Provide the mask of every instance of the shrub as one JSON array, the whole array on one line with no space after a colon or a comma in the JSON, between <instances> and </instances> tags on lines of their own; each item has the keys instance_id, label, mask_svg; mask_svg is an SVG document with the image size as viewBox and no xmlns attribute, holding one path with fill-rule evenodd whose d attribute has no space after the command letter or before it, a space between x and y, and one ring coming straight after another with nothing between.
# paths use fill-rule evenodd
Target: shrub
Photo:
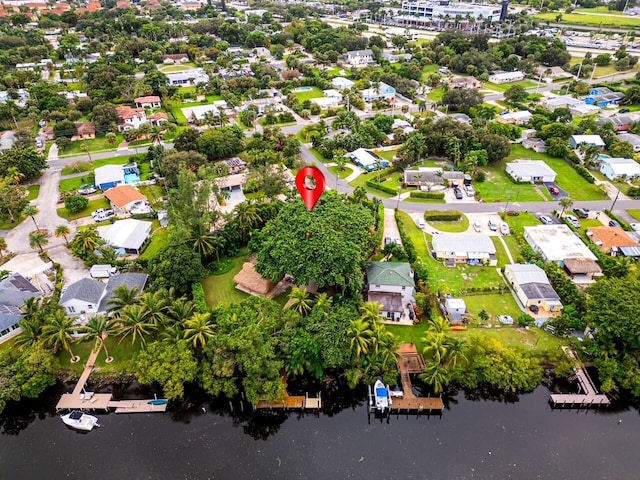
<instances>
[{"instance_id":1,"label":"shrub","mask_svg":"<svg viewBox=\"0 0 640 480\"><path fill-rule=\"evenodd\" d=\"M411 199L412 198L436 199L444 199L444 193L442 192L430 192L416 191L412 191L410 194Z\"/></svg>"},{"instance_id":2,"label":"shrub","mask_svg":"<svg viewBox=\"0 0 640 480\"><path fill-rule=\"evenodd\" d=\"M65 198L65 201L64 201L66 209L71 213L76 213L81 211L87 208L89 202L87 198L79 196L72 196Z\"/></svg>"},{"instance_id":3,"label":"shrub","mask_svg":"<svg viewBox=\"0 0 640 480\"><path fill-rule=\"evenodd\" d=\"M434 210L432 211L425 211L424 215L425 221L457 221L461 219L462 213L458 211L453 210L447 211L442 211Z\"/></svg>"},{"instance_id":4,"label":"shrub","mask_svg":"<svg viewBox=\"0 0 640 480\"><path fill-rule=\"evenodd\" d=\"M367 182L366 180L366 185L371 188L386 193L393 195L395 195L399 192L396 189L389 187L383 185L379 183L374 181L368 180Z\"/></svg>"},{"instance_id":5,"label":"shrub","mask_svg":"<svg viewBox=\"0 0 640 480\"><path fill-rule=\"evenodd\" d=\"M609 218L618 222L624 230L628 231L632 231L633 230L628 223L618 217L612 212L609 210L607 210L605 208L604 212Z\"/></svg>"},{"instance_id":6,"label":"shrub","mask_svg":"<svg viewBox=\"0 0 640 480\"><path fill-rule=\"evenodd\" d=\"M208 310L205 299L205 293L201 282L196 282L192 284L192 294L193 300L196 310L200 313L206 313Z\"/></svg>"},{"instance_id":7,"label":"shrub","mask_svg":"<svg viewBox=\"0 0 640 480\"><path fill-rule=\"evenodd\" d=\"M579 165L574 165L574 169L584 178L591 184L595 183L595 179L588 170L583 167Z\"/></svg>"},{"instance_id":8,"label":"shrub","mask_svg":"<svg viewBox=\"0 0 640 480\"><path fill-rule=\"evenodd\" d=\"M628 196L635 198L640 197L640 187L630 187L627 193Z\"/></svg>"},{"instance_id":9,"label":"shrub","mask_svg":"<svg viewBox=\"0 0 640 480\"><path fill-rule=\"evenodd\" d=\"M482 171L478 171L475 177L475 181L479 183L481 183L485 182L486 178L486 173Z\"/></svg>"},{"instance_id":10,"label":"shrub","mask_svg":"<svg viewBox=\"0 0 640 480\"><path fill-rule=\"evenodd\" d=\"M397 210L394 215L398 228L401 240L402 240L403 246L408 258L409 262L413 264L417 259L417 253L414 245L410 237L406 235L403 226L404 224Z\"/></svg>"}]
</instances>

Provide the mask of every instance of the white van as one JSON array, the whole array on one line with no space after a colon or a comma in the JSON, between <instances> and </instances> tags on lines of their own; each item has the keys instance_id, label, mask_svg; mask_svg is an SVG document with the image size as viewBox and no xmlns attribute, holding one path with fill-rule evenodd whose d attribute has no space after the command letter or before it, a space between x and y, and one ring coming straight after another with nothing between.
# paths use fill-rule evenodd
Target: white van
<instances>
[{"instance_id":1,"label":"white van","mask_svg":"<svg viewBox=\"0 0 640 480\"><path fill-rule=\"evenodd\" d=\"M426 225L424 219L420 218L417 219L417 224L418 228L423 229L427 226Z\"/></svg>"}]
</instances>

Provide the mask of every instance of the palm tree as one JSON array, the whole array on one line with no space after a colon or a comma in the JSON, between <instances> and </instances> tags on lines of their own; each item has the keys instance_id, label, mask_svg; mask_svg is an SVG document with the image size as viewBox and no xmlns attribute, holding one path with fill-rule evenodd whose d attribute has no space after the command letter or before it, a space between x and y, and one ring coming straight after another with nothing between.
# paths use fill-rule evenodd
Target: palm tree
<instances>
[{"instance_id":1,"label":"palm tree","mask_svg":"<svg viewBox=\"0 0 640 480\"><path fill-rule=\"evenodd\" d=\"M44 344L52 347L56 351L63 349L69 351L72 362L77 362L78 358L72 353L71 346L74 340L72 335L77 328L73 326L74 319L67 317L63 310L57 310L55 313L42 328L42 336Z\"/></svg>"},{"instance_id":2,"label":"palm tree","mask_svg":"<svg viewBox=\"0 0 640 480\"><path fill-rule=\"evenodd\" d=\"M162 127L158 126L154 126L151 131L150 136L153 145L159 144L163 141L164 135Z\"/></svg>"},{"instance_id":3,"label":"palm tree","mask_svg":"<svg viewBox=\"0 0 640 480\"><path fill-rule=\"evenodd\" d=\"M208 311L207 313L195 313L192 318L186 321L185 324L184 336L186 341L192 341L194 348L204 348L208 340L210 340L214 335L214 331L216 326L212 320L211 315Z\"/></svg>"},{"instance_id":4,"label":"palm tree","mask_svg":"<svg viewBox=\"0 0 640 480\"><path fill-rule=\"evenodd\" d=\"M209 257L213 252L215 248L215 239L216 235L211 232L202 222L196 222L192 227L190 236L185 242L190 245L193 250L198 253L204 258Z\"/></svg>"},{"instance_id":5,"label":"palm tree","mask_svg":"<svg viewBox=\"0 0 640 480\"><path fill-rule=\"evenodd\" d=\"M448 339L447 363L447 367L451 367L455 368L457 364L458 360L462 360L466 361L467 359L465 355L466 346L467 346L466 342L462 339L452 337Z\"/></svg>"},{"instance_id":6,"label":"palm tree","mask_svg":"<svg viewBox=\"0 0 640 480\"><path fill-rule=\"evenodd\" d=\"M68 241L67 237L70 233L70 229L67 225L63 224L57 226L54 232L54 235L58 238L63 237L65 240L66 245L68 245Z\"/></svg>"},{"instance_id":7,"label":"palm tree","mask_svg":"<svg viewBox=\"0 0 640 480\"><path fill-rule=\"evenodd\" d=\"M194 303L184 297L181 297L172 302L168 309L168 318L174 321L174 323L182 325L189 319L191 318L194 313L195 309Z\"/></svg>"},{"instance_id":8,"label":"palm tree","mask_svg":"<svg viewBox=\"0 0 640 480\"><path fill-rule=\"evenodd\" d=\"M360 319L366 322L371 325L380 320L380 313L383 307L379 302L373 302L370 301L363 303L359 310L360 314Z\"/></svg>"},{"instance_id":9,"label":"palm tree","mask_svg":"<svg viewBox=\"0 0 640 480\"><path fill-rule=\"evenodd\" d=\"M418 108L421 113L426 111L426 101L424 100L420 100L416 103L418 103Z\"/></svg>"},{"instance_id":10,"label":"palm tree","mask_svg":"<svg viewBox=\"0 0 640 480\"><path fill-rule=\"evenodd\" d=\"M424 345L423 350L423 355L427 358L432 359L435 364L443 364L447 355L448 347L446 334L442 332L428 332L421 339Z\"/></svg>"},{"instance_id":11,"label":"palm tree","mask_svg":"<svg viewBox=\"0 0 640 480\"><path fill-rule=\"evenodd\" d=\"M356 358L360 358L361 355L368 355L372 342L373 332L370 327L370 323L360 317L359 319L351 320L347 333L351 339L350 342L350 347L353 352L355 350Z\"/></svg>"},{"instance_id":12,"label":"palm tree","mask_svg":"<svg viewBox=\"0 0 640 480\"><path fill-rule=\"evenodd\" d=\"M158 291L153 293L149 292L146 292L137 298L137 303L143 307L146 320L155 325L159 326L165 322L168 307L166 294L162 291Z\"/></svg>"},{"instance_id":13,"label":"palm tree","mask_svg":"<svg viewBox=\"0 0 640 480\"><path fill-rule=\"evenodd\" d=\"M38 232L40 229L34 217L36 215L40 212L39 211L37 207L33 205L29 205L25 206L22 212L25 216L30 216Z\"/></svg>"},{"instance_id":14,"label":"palm tree","mask_svg":"<svg viewBox=\"0 0 640 480\"><path fill-rule=\"evenodd\" d=\"M292 310L296 311L302 316L304 316L310 312L313 304L313 302L310 298L310 294L305 290L294 286L289 296L289 306Z\"/></svg>"},{"instance_id":15,"label":"palm tree","mask_svg":"<svg viewBox=\"0 0 640 480\"><path fill-rule=\"evenodd\" d=\"M132 337L132 346L139 336L141 348L144 348L146 344L145 335L148 335L151 331L156 329L156 326L148 321L145 317L144 307L140 305L127 305L120 311L120 315L118 321L120 325L117 331L122 337L121 341L125 339L128 335Z\"/></svg>"},{"instance_id":16,"label":"palm tree","mask_svg":"<svg viewBox=\"0 0 640 480\"><path fill-rule=\"evenodd\" d=\"M117 313L126 307L136 304L139 292L139 288L135 286L129 289L126 285L120 285L113 290L113 296L107 303L108 308L106 312L113 313Z\"/></svg>"},{"instance_id":17,"label":"palm tree","mask_svg":"<svg viewBox=\"0 0 640 480\"><path fill-rule=\"evenodd\" d=\"M427 366L424 373L420 374L419 378L426 383L431 386L436 394L442 393L445 386L450 382L450 374L448 369L436 363L434 363Z\"/></svg>"},{"instance_id":18,"label":"palm tree","mask_svg":"<svg viewBox=\"0 0 640 480\"><path fill-rule=\"evenodd\" d=\"M105 359L106 363L110 363L114 359L109 355L105 341L108 335L111 335L115 333L115 327L111 319L102 315L95 316L90 319L86 327L87 338L91 340L95 340L99 343L100 347L104 348L106 357Z\"/></svg>"},{"instance_id":19,"label":"palm tree","mask_svg":"<svg viewBox=\"0 0 640 480\"><path fill-rule=\"evenodd\" d=\"M234 211L236 220L237 220L239 228L242 234L242 238L246 239L247 234L261 219L254 204L246 202L242 202L236 206Z\"/></svg>"},{"instance_id":20,"label":"palm tree","mask_svg":"<svg viewBox=\"0 0 640 480\"><path fill-rule=\"evenodd\" d=\"M178 323L173 324L169 325L162 330L160 334L160 341L163 343L172 345L181 342L185 341L185 332L182 324Z\"/></svg>"},{"instance_id":21,"label":"palm tree","mask_svg":"<svg viewBox=\"0 0 640 480\"><path fill-rule=\"evenodd\" d=\"M74 245L75 245L83 252L93 252L99 245L100 241L100 237L95 228L89 228L78 231L73 241Z\"/></svg>"},{"instance_id":22,"label":"palm tree","mask_svg":"<svg viewBox=\"0 0 640 480\"><path fill-rule=\"evenodd\" d=\"M572 206L574 202L573 201L570 197L563 197L558 202L562 209L560 213L560 217L562 217L566 208L568 208Z\"/></svg>"},{"instance_id":23,"label":"palm tree","mask_svg":"<svg viewBox=\"0 0 640 480\"><path fill-rule=\"evenodd\" d=\"M0 237L0 257L4 256L3 255L3 251L5 251L8 247L7 243L4 237Z\"/></svg>"},{"instance_id":24,"label":"palm tree","mask_svg":"<svg viewBox=\"0 0 640 480\"><path fill-rule=\"evenodd\" d=\"M32 231L29 235L29 244L31 248L35 250L38 249L42 254L45 248L49 241L45 233L40 231Z\"/></svg>"}]
</instances>

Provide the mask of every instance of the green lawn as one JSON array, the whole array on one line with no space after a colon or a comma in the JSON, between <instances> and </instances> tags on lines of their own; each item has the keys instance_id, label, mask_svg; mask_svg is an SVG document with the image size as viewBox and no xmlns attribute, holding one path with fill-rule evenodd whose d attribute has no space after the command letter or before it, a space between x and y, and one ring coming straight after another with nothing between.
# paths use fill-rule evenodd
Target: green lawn
<instances>
[{"instance_id":1,"label":"green lawn","mask_svg":"<svg viewBox=\"0 0 640 480\"><path fill-rule=\"evenodd\" d=\"M137 187L140 192L145 195L151 204L160 199L165 195L165 191L163 187L159 185L141 185Z\"/></svg>"},{"instance_id":2,"label":"green lawn","mask_svg":"<svg viewBox=\"0 0 640 480\"><path fill-rule=\"evenodd\" d=\"M475 322L479 319L478 314L484 309L492 318L490 323L495 323L498 315L510 315L516 320L522 313L509 289L505 287L503 294L499 293L476 295L469 295L464 297L467 309L473 316Z\"/></svg>"},{"instance_id":3,"label":"green lawn","mask_svg":"<svg viewBox=\"0 0 640 480\"><path fill-rule=\"evenodd\" d=\"M622 16L611 15L609 16L602 15L580 14L579 13L569 14L563 13L559 23L570 25L579 25L599 27L626 28L635 29L640 28L640 18L631 17L622 15ZM556 23L556 19L557 13L541 13L532 16L534 19Z\"/></svg>"},{"instance_id":4,"label":"green lawn","mask_svg":"<svg viewBox=\"0 0 640 480\"><path fill-rule=\"evenodd\" d=\"M333 166L329 167L329 169L334 175L339 176L340 180L346 178L353 173L353 172L352 168L348 166L344 166L344 170L341 171L339 166Z\"/></svg>"},{"instance_id":5,"label":"green lawn","mask_svg":"<svg viewBox=\"0 0 640 480\"><path fill-rule=\"evenodd\" d=\"M486 182L474 182L475 189L477 193L484 202L505 202L509 200L513 202L534 202L543 201L543 197L540 196L531 184L519 184L514 182L507 174L505 168L505 163L500 163L481 168L486 174Z\"/></svg>"},{"instance_id":6,"label":"green lawn","mask_svg":"<svg viewBox=\"0 0 640 480\"><path fill-rule=\"evenodd\" d=\"M612 15L624 15L621 11L612 10L607 6L597 6L599 7L587 8L578 8L574 10L574 13L589 14L595 14L600 13Z\"/></svg>"},{"instance_id":7,"label":"green lawn","mask_svg":"<svg viewBox=\"0 0 640 480\"><path fill-rule=\"evenodd\" d=\"M431 74L438 72L439 66L435 65L428 65L426 66L425 66L422 72L421 79L422 82L425 82Z\"/></svg>"},{"instance_id":8,"label":"green lawn","mask_svg":"<svg viewBox=\"0 0 640 480\"><path fill-rule=\"evenodd\" d=\"M368 193L385 198L392 198L396 195L392 195L369 187L365 184L369 180L380 183L388 187L396 190L401 186L403 179L403 173L392 171L392 169L386 169L368 173L364 173L360 175L348 184L355 188L361 185ZM413 189L407 188L402 188L400 192L405 193L410 191Z\"/></svg>"},{"instance_id":9,"label":"green lawn","mask_svg":"<svg viewBox=\"0 0 640 480\"><path fill-rule=\"evenodd\" d=\"M27 187L28 193L28 197L26 198L30 201L37 199L39 194L40 189L40 185L38 184L34 184L36 185L31 185Z\"/></svg>"},{"instance_id":10,"label":"green lawn","mask_svg":"<svg viewBox=\"0 0 640 480\"><path fill-rule=\"evenodd\" d=\"M243 263L249 258L246 256L240 256L233 259L233 265L231 270L219 275L208 275L202 282L205 293L206 302L209 307L215 306L220 303L230 303L239 302L249 297L249 295L235 288L235 284L232 279L242 268Z\"/></svg>"},{"instance_id":11,"label":"green lawn","mask_svg":"<svg viewBox=\"0 0 640 480\"><path fill-rule=\"evenodd\" d=\"M77 141L73 142L62 152L62 156L81 155L86 154L85 145L89 152L109 150L113 150L117 149L118 145L124 141L124 137L120 134L117 134L115 143L110 144L105 136L101 136L94 139L83 141Z\"/></svg>"},{"instance_id":12,"label":"green lawn","mask_svg":"<svg viewBox=\"0 0 640 480\"><path fill-rule=\"evenodd\" d=\"M295 96L301 103L307 100L310 100L314 98L320 98L324 96L323 92L317 87L309 87L312 89L308 91L299 92L291 91L291 95Z\"/></svg>"},{"instance_id":13,"label":"green lawn","mask_svg":"<svg viewBox=\"0 0 640 480\"><path fill-rule=\"evenodd\" d=\"M168 233L167 228L156 228L153 232L149 243L140 258L144 260L149 260L155 257L159 252L161 250L168 245Z\"/></svg>"},{"instance_id":14,"label":"green lawn","mask_svg":"<svg viewBox=\"0 0 640 480\"><path fill-rule=\"evenodd\" d=\"M430 256L429 252L426 245L425 236L424 232L418 228L414 220L405 212L399 210L399 215L403 223L403 229L405 233L412 241L416 249L416 253L422 258Z\"/></svg>"},{"instance_id":15,"label":"green lawn","mask_svg":"<svg viewBox=\"0 0 640 480\"><path fill-rule=\"evenodd\" d=\"M115 165L122 165L126 164L130 162L133 155L128 156L112 157L102 159L98 159L91 162L77 162L73 164L66 165L63 169L61 173L62 176L68 175L82 171L91 171L99 167L110 164ZM75 168L76 163L81 168L79 171Z\"/></svg>"},{"instance_id":16,"label":"green lawn","mask_svg":"<svg viewBox=\"0 0 640 480\"><path fill-rule=\"evenodd\" d=\"M396 148L388 150L378 150L375 152L379 157L388 161L388 162L392 162L397 153L397 151L399 147Z\"/></svg>"},{"instance_id":17,"label":"green lawn","mask_svg":"<svg viewBox=\"0 0 640 480\"><path fill-rule=\"evenodd\" d=\"M325 159L318 151L315 147L313 147L309 149L310 153L321 163L328 162L330 162L330 160Z\"/></svg>"},{"instance_id":18,"label":"green lawn","mask_svg":"<svg viewBox=\"0 0 640 480\"><path fill-rule=\"evenodd\" d=\"M527 89L534 88L537 86L537 82L529 80L524 80L522 81L509 83L497 84L489 82L484 82L484 88L487 89L496 91L503 92L514 86L521 86Z\"/></svg>"},{"instance_id":19,"label":"green lawn","mask_svg":"<svg viewBox=\"0 0 640 480\"><path fill-rule=\"evenodd\" d=\"M110 208L110 205L107 199L103 197L95 200L90 200L88 206L83 210L79 212L74 213L70 213L66 208L57 209L58 216L67 220L75 220L79 218L88 217L91 213L91 212L100 208Z\"/></svg>"},{"instance_id":20,"label":"green lawn","mask_svg":"<svg viewBox=\"0 0 640 480\"><path fill-rule=\"evenodd\" d=\"M512 263L509 259L507 252L499 237L497 236L490 236L490 238L494 244L496 251L497 263L497 267L503 267ZM511 248L509 247L509 252L511 252Z\"/></svg>"},{"instance_id":21,"label":"green lawn","mask_svg":"<svg viewBox=\"0 0 640 480\"><path fill-rule=\"evenodd\" d=\"M440 88L433 89L430 93L427 94L427 97L433 101L437 103L439 103L442 101L444 93L444 89L440 87Z\"/></svg>"},{"instance_id":22,"label":"green lawn","mask_svg":"<svg viewBox=\"0 0 640 480\"><path fill-rule=\"evenodd\" d=\"M65 193L75 191L79 189L82 185L87 184L91 184L95 182L93 173L88 173L82 177L78 177L62 180L60 181L59 188L60 193Z\"/></svg>"},{"instance_id":23,"label":"green lawn","mask_svg":"<svg viewBox=\"0 0 640 480\"><path fill-rule=\"evenodd\" d=\"M89 380L89 385L91 382L91 378L103 374L115 374L131 370L132 363L141 348L139 341L132 345L130 337L123 339L115 337L108 337L105 342L109 355L113 357L114 361L108 364L104 361L106 356L104 349L100 351L95 364L95 369ZM74 372L80 375L89 356L94 346L94 341L82 340L72 345L72 352L80 357L80 361L76 363L70 363L70 354L66 351L59 352L57 356L60 367L70 372Z\"/></svg>"},{"instance_id":24,"label":"green lawn","mask_svg":"<svg viewBox=\"0 0 640 480\"><path fill-rule=\"evenodd\" d=\"M467 217L463 214L460 220L456 221L439 221L427 222L436 229L440 231L451 233L460 233L466 231L469 227L469 221Z\"/></svg>"},{"instance_id":25,"label":"green lawn","mask_svg":"<svg viewBox=\"0 0 640 480\"><path fill-rule=\"evenodd\" d=\"M558 174L556 181L560 188L566 191L573 200L603 200L607 198L601 187L591 184L578 174L575 169L562 159L555 159L546 154L538 153L526 149L520 145L512 145L511 153L507 160L508 161L520 158L529 158L535 160L542 160ZM519 201L527 201L520 197Z\"/></svg>"},{"instance_id":26,"label":"green lawn","mask_svg":"<svg viewBox=\"0 0 640 480\"><path fill-rule=\"evenodd\" d=\"M640 209L630 209L626 211L635 219L638 220L640 220Z\"/></svg>"}]
</instances>

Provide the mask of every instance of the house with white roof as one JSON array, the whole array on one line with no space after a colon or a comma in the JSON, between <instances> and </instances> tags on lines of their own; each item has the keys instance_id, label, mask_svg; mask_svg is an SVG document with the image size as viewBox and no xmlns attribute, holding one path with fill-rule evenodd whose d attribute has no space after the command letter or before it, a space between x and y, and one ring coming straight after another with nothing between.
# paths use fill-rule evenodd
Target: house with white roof
<instances>
[{"instance_id":1,"label":"house with white roof","mask_svg":"<svg viewBox=\"0 0 640 480\"><path fill-rule=\"evenodd\" d=\"M548 312L559 312L563 307L559 296L552 287L546 274L541 268L533 264L512 264L505 267L504 273L507 280L513 289L521 304L526 308L533 306L537 306L540 310Z\"/></svg>"},{"instance_id":2,"label":"house with white roof","mask_svg":"<svg viewBox=\"0 0 640 480\"><path fill-rule=\"evenodd\" d=\"M351 89L355 84L356 83L351 80L347 79L343 77L336 77L332 79L332 84L335 89L340 90L344 90Z\"/></svg>"},{"instance_id":3,"label":"house with white roof","mask_svg":"<svg viewBox=\"0 0 640 480\"><path fill-rule=\"evenodd\" d=\"M485 235L445 234L433 235L432 241L432 245L435 256L439 259L443 259L453 266L457 263L467 263L471 265L486 265L493 266L497 265L496 249L494 244L490 237Z\"/></svg>"},{"instance_id":4,"label":"house with white roof","mask_svg":"<svg viewBox=\"0 0 640 480\"><path fill-rule=\"evenodd\" d=\"M527 110L520 111L508 112L498 115L498 123L517 125L522 125L528 123L531 119L533 115Z\"/></svg>"},{"instance_id":5,"label":"house with white roof","mask_svg":"<svg viewBox=\"0 0 640 480\"><path fill-rule=\"evenodd\" d=\"M463 317L467 310L465 301L461 298L455 298L449 297L445 299L444 305L447 317L451 324L458 324L462 323Z\"/></svg>"},{"instance_id":6,"label":"house with white roof","mask_svg":"<svg viewBox=\"0 0 640 480\"><path fill-rule=\"evenodd\" d=\"M173 72L169 72L165 73L167 80L167 84L171 86L195 86L202 83L203 84L208 83L210 79L203 69L199 68L197 69L190 69L185 71Z\"/></svg>"},{"instance_id":7,"label":"house with white roof","mask_svg":"<svg viewBox=\"0 0 640 480\"><path fill-rule=\"evenodd\" d=\"M119 220L110 225L99 227L98 232L103 239L112 247L122 251L126 254L140 255L151 233L152 223L130 218L129 219Z\"/></svg>"},{"instance_id":8,"label":"house with white roof","mask_svg":"<svg viewBox=\"0 0 640 480\"><path fill-rule=\"evenodd\" d=\"M501 71L497 71L492 73L489 77L489 82L499 84L516 82L524 80L526 74L520 71L507 72Z\"/></svg>"},{"instance_id":9,"label":"house with white roof","mask_svg":"<svg viewBox=\"0 0 640 480\"><path fill-rule=\"evenodd\" d=\"M570 106L569 109L571 114L575 117L580 117L588 115L594 115L600 112L601 108L595 105L583 104L577 104L579 105Z\"/></svg>"},{"instance_id":10,"label":"house with white roof","mask_svg":"<svg viewBox=\"0 0 640 480\"><path fill-rule=\"evenodd\" d=\"M123 165L112 165L110 164L99 167L94 170L95 180L95 185L100 189L105 190L124 183L125 179Z\"/></svg>"},{"instance_id":11,"label":"house with white roof","mask_svg":"<svg viewBox=\"0 0 640 480\"><path fill-rule=\"evenodd\" d=\"M594 262L598 259L574 232L566 224L555 224L553 225L546 225L528 226L524 227L524 238L536 253L540 254L545 262L556 262L563 267L566 259L573 258L586 259Z\"/></svg>"},{"instance_id":12,"label":"house with white roof","mask_svg":"<svg viewBox=\"0 0 640 480\"><path fill-rule=\"evenodd\" d=\"M556 96L550 97L545 99L541 102L543 107L547 109L552 111L558 108L569 108L578 105L582 103L580 100L575 98L568 95L564 95L562 96Z\"/></svg>"},{"instance_id":13,"label":"house with white roof","mask_svg":"<svg viewBox=\"0 0 640 480\"><path fill-rule=\"evenodd\" d=\"M344 59L350 66L359 66L368 65L373 63L373 51L369 49L363 50L349 51L344 55Z\"/></svg>"},{"instance_id":14,"label":"house with white roof","mask_svg":"<svg viewBox=\"0 0 640 480\"><path fill-rule=\"evenodd\" d=\"M574 149L579 148L580 145L584 144L594 146L601 148L605 148L605 143L599 135L572 135L569 139L570 146Z\"/></svg>"},{"instance_id":15,"label":"house with white roof","mask_svg":"<svg viewBox=\"0 0 640 480\"><path fill-rule=\"evenodd\" d=\"M523 159L519 159L506 164L506 172L515 182L529 182L533 183L544 182L554 182L557 175L555 171L550 168L544 161Z\"/></svg>"},{"instance_id":16,"label":"house with white roof","mask_svg":"<svg viewBox=\"0 0 640 480\"><path fill-rule=\"evenodd\" d=\"M388 167L388 161L383 159L373 152L364 148L360 148L352 152L348 152L346 156L352 160L357 165L364 170L368 172L381 169Z\"/></svg>"},{"instance_id":17,"label":"house with white roof","mask_svg":"<svg viewBox=\"0 0 640 480\"><path fill-rule=\"evenodd\" d=\"M599 171L610 180L614 180L622 178L624 179L628 179L640 177L640 165L635 160L624 158L613 158L605 157L600 159L600 166Z\"/></svg>"}]
</instances>

